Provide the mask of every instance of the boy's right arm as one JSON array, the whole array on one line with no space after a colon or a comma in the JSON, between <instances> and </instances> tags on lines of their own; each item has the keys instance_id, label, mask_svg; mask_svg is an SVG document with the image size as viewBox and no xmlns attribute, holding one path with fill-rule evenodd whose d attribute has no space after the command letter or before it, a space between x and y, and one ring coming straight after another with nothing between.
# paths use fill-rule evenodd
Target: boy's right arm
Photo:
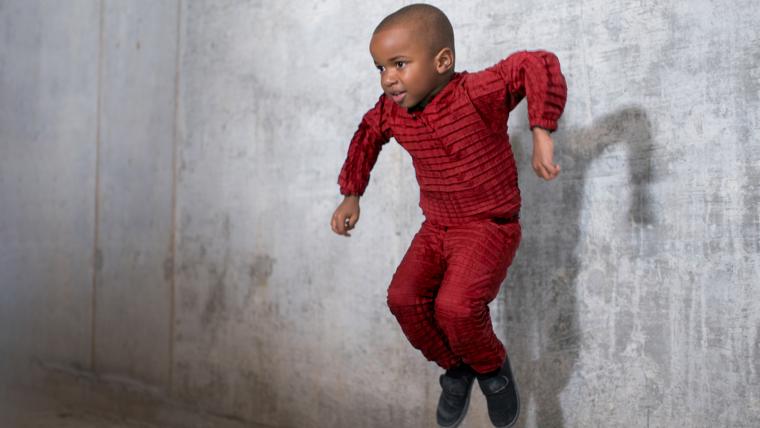
<instances>
[{"instance_id":1,"label":"boy's right arm","mask_svg":"<svg viewBox=\"0 0 760 428\"><path fill-rule=\"evenodd\" d=\"M391 135L385 119L385 95L382 94L375 106L364 115L350 143L347 156L341 169L337 182L340 188L340 193L346 197L336 209L331 219L331 227L335 233L346 236L351 236L347 232L354 227L359 218L359 199L363 194L369 182L370 173L376 162L383 145L389 141Z\"/></svg>"},{"instance_id":2,"label":"boy's right arm","mask_svg":"<svg viewBox=\"0 0 760 428\"><path fill-rule=\"evenodd\" d=\"M346 195L342 203L338 206L333 214L331 221L332 230L337 234L349 237L352 236L347 232L354 228L359 218L360 211L358 195Z\"/></svg>"}]
</instances>

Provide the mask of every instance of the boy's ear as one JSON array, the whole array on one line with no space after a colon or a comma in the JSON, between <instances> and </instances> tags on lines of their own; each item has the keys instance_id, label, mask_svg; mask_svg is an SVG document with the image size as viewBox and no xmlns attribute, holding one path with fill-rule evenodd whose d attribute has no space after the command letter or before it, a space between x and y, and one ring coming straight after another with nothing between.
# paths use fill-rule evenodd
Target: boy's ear
<instances>
[{"instance_id":1,"label":"boy's ear","mask_svg":"<svg viewBox=\"0 0 760 428\"><path fill-rule=\"evenodd\" d=\"M445 47L438 52L434 59L436 70L439 74L444 74L454 67L454 53L449 47Z\"/></svg>"}]
</instances>

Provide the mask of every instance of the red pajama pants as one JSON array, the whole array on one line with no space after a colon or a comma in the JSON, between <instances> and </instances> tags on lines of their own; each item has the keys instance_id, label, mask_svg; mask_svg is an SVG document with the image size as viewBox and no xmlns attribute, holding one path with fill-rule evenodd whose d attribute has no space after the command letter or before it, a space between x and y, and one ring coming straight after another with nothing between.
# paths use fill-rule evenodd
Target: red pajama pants
<instances>
[{"instance_id":1,"label":"red pajama pants","mask_svg":"<svg viewBox=\"0 0 760 428\"><path fill-rule=\"evenodd\" d=\"M462 225L443 227L424 221L392 278L387 295L388 306L400 324L402 331L414 347L420 350L427 359L446 369L464 362L482 374L502 367L506 354L506 349L494 333L487 304L496 297L521 240L521 228L517 218L477 220Z\"/></svg>"}]
</instances>

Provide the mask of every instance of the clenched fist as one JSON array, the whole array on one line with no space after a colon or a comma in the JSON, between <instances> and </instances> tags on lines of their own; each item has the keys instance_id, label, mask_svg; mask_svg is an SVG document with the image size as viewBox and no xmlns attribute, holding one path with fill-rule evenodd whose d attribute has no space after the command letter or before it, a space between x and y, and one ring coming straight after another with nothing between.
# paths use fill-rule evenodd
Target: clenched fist
<instances>
[{"instance_id":1,"label":"clenched fist","mask_svg":"<svg viewBox=\"0 0 760 428\"><path fill-rule=\"evenodd\" d=\"M352 236L347 232L353 229L358 221L360 213L359 200L359 195L349 195L344 198L342 203L337 207L332 216L331 221L332 230L337 234L349 237Z\"/></svg>"}]
</instances>

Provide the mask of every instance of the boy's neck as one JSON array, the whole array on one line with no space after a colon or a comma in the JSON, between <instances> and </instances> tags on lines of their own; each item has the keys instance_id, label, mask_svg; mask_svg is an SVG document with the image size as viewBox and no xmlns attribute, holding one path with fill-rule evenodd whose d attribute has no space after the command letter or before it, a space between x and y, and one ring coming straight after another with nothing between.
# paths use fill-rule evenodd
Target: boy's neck
<instances>
[{"instance_id":1,"label":"boy's neck","mask_svg":"<svg viewBox=\"0 0 760 428\"><path fill-rule=\"evenodd\" d=\"M407 111L410 112L417 112L423 110L425 106L429 104L432 100L451 80L455 72L451 72L444 76L439 84L422 100L414 106L408 108Z\"/></svg>"}]
</instances>

